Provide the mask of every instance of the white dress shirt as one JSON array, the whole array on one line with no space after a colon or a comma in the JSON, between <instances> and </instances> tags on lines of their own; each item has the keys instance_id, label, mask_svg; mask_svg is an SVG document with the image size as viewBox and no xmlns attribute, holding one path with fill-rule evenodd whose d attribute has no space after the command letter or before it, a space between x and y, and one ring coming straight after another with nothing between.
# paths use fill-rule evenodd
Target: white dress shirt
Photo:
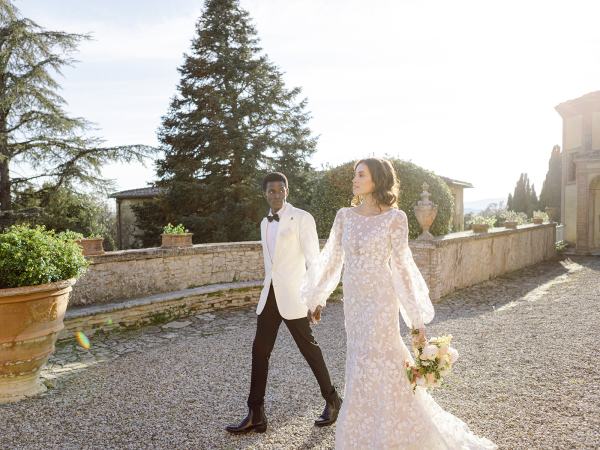
<instances>
[{"instance_id":1,"label":"white dress shirt","mask_svg":"<svg viewBox=\"0 0 600 450\"><path fill-rule=\"evenodd\" d=\"M267 247L272 261L275 254L275 249L277 236L277 232L279 224L279 222L275 220L271 221L272 222L267 222ZM281 209L277 213L279 217L281 217L281 213L286 209L286 203L284 203ZM269 215L273 215L274 214L272 210L270 210Z\"/></svg>"}]
</instances>

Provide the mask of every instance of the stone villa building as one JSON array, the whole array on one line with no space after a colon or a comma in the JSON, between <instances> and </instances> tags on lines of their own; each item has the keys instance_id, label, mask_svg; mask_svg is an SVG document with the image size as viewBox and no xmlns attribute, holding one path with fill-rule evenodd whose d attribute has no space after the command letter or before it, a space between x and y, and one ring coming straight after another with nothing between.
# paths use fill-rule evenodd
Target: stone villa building
<instances>
[{"instance_id":1,"label":"stone villa building","mask_svg":"<svg viewBox=\"0 0 600 450\"><path fill-rule=\"evenodd\" d=\"M564 226L564 240L575 246L576 254L600 254L600 91L596 91L575 99L560 103L555 109L563 119L562 156L561 221Z\"/></svg>"},{"instance_id":2,"label":"stone villa building","mask_svg":"<svg viewBox=\"0 0 600 450\"><path fill-rule=\"evenodd\" d=\"M115 198L116 202L117 243L117 248L122 250L125 249L138 248L140 245L139 240L135 238L135 233L139 231L136 222L136 217L131 205L144 203L142 202L146 200L150 200L157 197L161 191L159 187L147 187L122 191L111 194L108 198Z\"/></svg>"}]
</instances>

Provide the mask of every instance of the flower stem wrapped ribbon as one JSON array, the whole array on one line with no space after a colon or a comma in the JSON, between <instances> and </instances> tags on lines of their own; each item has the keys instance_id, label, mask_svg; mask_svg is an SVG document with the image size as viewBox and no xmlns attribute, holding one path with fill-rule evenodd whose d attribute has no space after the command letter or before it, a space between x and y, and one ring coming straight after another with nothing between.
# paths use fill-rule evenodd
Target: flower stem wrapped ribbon
<instances>
[{"instance_id":1,"label":"flower stem wrapped ribbon","mask_svg":"<svg viewBox=\"0 0 600 450\"><path fill-rule=\"evenodd\" d=\"M407 360L405 364L408 378L415 391L417 386L427 388L431 388L440 386L444 377L450 373L454 363L458 358L458 351L450 345L452 339L452 335L431 338L426 341L418 339L419 335L419 330L412 329L411 333L413 340L413 350L415 357L415 364L413 365Z\"/></svg>"}]
</instances>

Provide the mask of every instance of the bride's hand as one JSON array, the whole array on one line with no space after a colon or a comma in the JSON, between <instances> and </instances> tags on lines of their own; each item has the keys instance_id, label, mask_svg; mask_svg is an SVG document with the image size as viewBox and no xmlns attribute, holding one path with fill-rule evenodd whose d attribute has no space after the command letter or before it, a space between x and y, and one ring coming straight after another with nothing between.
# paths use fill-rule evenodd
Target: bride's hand
<instances>
[{"instance_id":1,"label":"bride's hand","mask_svg":"<svg viewBox=\"0 0 600 450\"><path fill-rule=\"evenodd\" d=\"M418 348L422 347L426 344L427 340L426 336L425 329L426 328L422 327L418 329L413 329L411 333L412 341L413 346Z\"/></svg>"}]
</instances>

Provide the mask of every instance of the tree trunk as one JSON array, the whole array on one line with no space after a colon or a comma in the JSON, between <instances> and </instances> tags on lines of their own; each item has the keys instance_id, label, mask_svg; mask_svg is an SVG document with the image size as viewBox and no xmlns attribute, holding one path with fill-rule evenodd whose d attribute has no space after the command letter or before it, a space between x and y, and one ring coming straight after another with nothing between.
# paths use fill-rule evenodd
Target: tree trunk
<instances>
[{"instance_id":1,"label":"tree trunk","mask_svg":"<svg viewBox=\"0 0 600 450\"><path fill-rule=\"evenodd\" d=\"M9 173L9 159L7 158L0 161L0 210L5 211L11 209L11 189Z\"/></svg>"}]
</instances>

